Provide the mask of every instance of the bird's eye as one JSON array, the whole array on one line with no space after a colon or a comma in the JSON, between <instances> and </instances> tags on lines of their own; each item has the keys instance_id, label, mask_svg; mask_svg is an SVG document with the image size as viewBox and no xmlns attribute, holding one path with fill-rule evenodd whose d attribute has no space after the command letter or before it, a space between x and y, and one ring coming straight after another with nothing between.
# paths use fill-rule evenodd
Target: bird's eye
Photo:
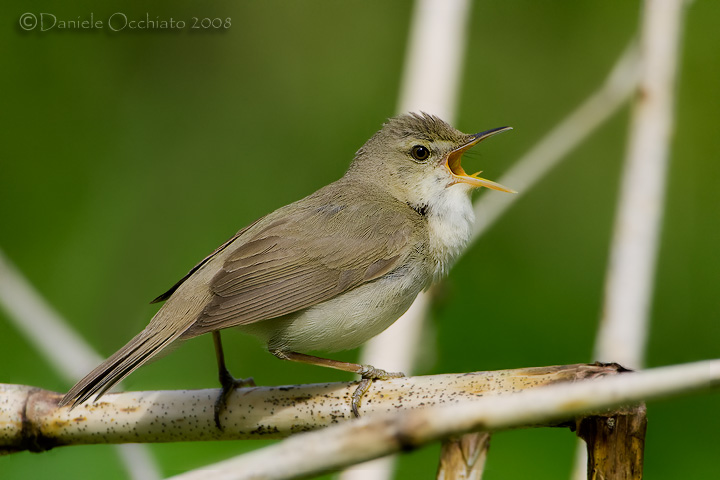
<instances>
[{"instance_id":1,"label":"bird's eye","mask_svg":"<svg viewBox=\"0 0 720 480\"><path fill-rule=\"evenodd\" d=\"M427 160L430 156L430 150L424 146L420 145L412 146L411 155L415 160L419 161L423 161Z\"/></svg>"}]
</instances>

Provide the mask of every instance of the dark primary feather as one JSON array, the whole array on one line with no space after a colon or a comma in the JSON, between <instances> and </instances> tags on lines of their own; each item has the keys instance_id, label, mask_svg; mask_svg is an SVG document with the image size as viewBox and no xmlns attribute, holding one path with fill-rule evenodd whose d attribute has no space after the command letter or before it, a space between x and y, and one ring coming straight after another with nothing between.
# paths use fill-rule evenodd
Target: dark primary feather
<instances>
[{"instance_id":1,"label":"dark primary feather","mask_svg":"<svg viewBox=\"0 0 720 480\"><path fill-rule=\"evenodd\" d=\"M95 394L99 397L134 370L146 362L179 337L182 332L170 332L150 331L146 329L141 332L123 347L88 374L69 391L59 403L59 407L71 403L73 407L84 402Z\"/></svg>"}]
</instances>

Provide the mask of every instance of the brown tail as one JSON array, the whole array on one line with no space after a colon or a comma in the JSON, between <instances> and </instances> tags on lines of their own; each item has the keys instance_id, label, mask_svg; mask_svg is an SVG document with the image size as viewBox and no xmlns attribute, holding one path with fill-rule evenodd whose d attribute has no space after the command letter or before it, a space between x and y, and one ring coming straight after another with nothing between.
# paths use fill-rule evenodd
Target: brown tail
<instances>
[{"instance_id":1,"label":"brown tail","mask_svg":"<svg viewBox=\"0 0 720 480\"><path fill-rule=\"evenodd\" d=\"M152 328L154 324L149 326L87 375L74 386L59 402L60 407L71 403L71 409L84 402L97 393L96 400L116 384L136 369L150 360L176 340L183 332L182 330L173 332L168 329Z\"/></svg>"}]
</instances>

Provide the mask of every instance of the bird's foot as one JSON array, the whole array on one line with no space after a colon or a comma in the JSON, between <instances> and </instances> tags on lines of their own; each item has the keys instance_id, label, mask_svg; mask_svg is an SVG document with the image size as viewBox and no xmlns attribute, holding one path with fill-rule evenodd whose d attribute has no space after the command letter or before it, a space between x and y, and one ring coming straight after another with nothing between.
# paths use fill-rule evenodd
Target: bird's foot
<instances>
[{"instance_id":1,"label":"bird's foot","mask_svg":"<svg viewBox=\"0 0 720 480\"><path fill-rule=\"evenodd\" d=\"M387 372L381 369L376 368L370 365L363 365L362 370L358 372L362 378L352 395L351 408L353 414L356 418L360 416L359 411L363 395L369 390L373 380L387 380L393 378L405 377L405 374L401 372Z\"/></svg>"},{"instance_id":2,"label":"bird's foot","mask_svg":"<svg viewBox=\"0 0 720 480\"><path fill-rule=\"evenodd\" d=\"M216 426L219 430L224 430L220 422L220 414L226 409L228 400L233 391L237 388L250 386L254 387L256 385L252 377L245 379L236 379L226 370L218 375L219 377L221 385L221 392L216 401L214 407L214 419Z\"/></svg>"}]
</instances>

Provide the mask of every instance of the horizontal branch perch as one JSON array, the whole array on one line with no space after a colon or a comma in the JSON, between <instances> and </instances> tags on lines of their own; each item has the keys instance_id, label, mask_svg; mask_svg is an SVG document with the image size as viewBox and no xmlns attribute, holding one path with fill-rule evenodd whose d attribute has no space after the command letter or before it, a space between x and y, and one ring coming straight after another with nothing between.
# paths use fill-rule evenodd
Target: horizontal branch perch
<instances>
[{"instance_id":1,"label":"horizontal branch perch","mask_svg":"<svg viewBox=\"0 0 720 480\"><path fill-rule=\"evenodd\" d=\"M247 480L251 479L278 480L307 477L416 447L454 435L475 431L494 431L548 423L622 405L720 386L720 359L665 367L579 382L550 385L543 388L533 388L510 395L489 395L470 402L461 402L454 406L440 405L412 410L400 410L391 414L368 415L358 420L291 437L279 443L247 454L174 477L173 480L201 480L212 476L213 480Z\"/></svg>"},{"instance_id":2,"label":"horizontal branch perch","mask_svg":"<svg viewBox=\"0 0 720 480\"><path fill-rule=\"evenodd\" d=\"M252 438L284 437L293 433L321 428L350 419L350 398L355 388L355 382L273 387L252 387L239 389L229 398L227 412L220 418L224 428L221 432L215 426L213 418L214 403L219 393L219 389L115 393L106 395L97 404L86 403L72 410L67 407L56 408L61 394L31 387L0 384L0 454L23 450L40 451L63 445L137 442L165 442ZM402 378L375 382L364 398L360 413L367 417L384 412L408 410L420 407L462 404L486 396L512 393L544 385L618 373L622 369L614 365L580 365L574 365Z\"/></svg>"}]
</instances>

